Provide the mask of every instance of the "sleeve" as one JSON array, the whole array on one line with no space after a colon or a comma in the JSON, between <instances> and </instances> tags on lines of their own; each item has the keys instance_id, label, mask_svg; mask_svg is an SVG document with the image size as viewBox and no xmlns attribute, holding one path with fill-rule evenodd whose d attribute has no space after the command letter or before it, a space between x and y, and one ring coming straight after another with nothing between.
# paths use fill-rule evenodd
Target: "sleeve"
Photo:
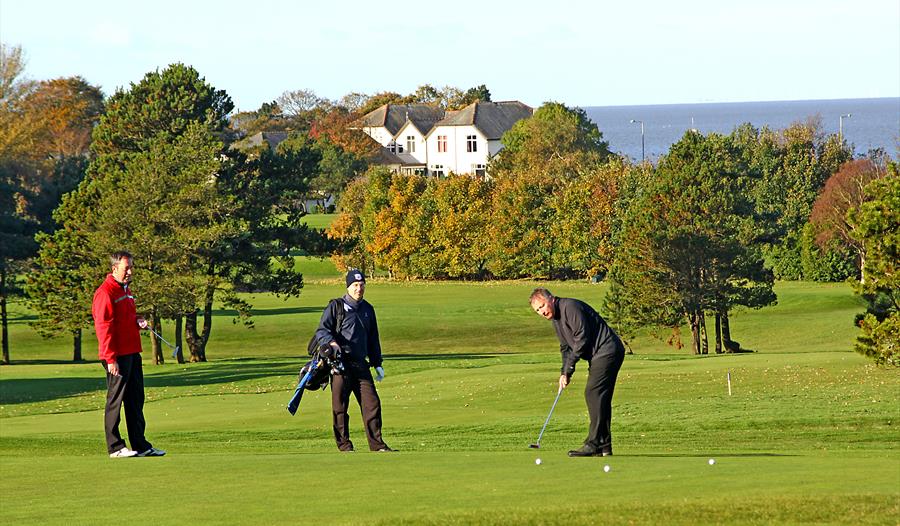
<instances>
[{"instance_id":1,"label":"sleeve","mask_svg":"<svg viewBox=\"0 0 900 526\"><path fill-rule=\"evenodd\" d=\"M562 362L562 368L561 373L570 376L574 373L576 363L580 356L585 356L585 350L589 350L591 343L588 338L588 328L586 316L582 310L575 305L568 305L562 310L562 303L560 303L561 312L560 321L563 325L563 330L567 332L573 345L561 344Z\"/></svg>"},{"instance_id":2,"label":"sleeve","mask_svg":"<svg viewBox=\"0 0 900 526\"><path fill-rule=\"evenodd\" d=\"M112 303L109 297L102 290L98 290L95 294L92 305L92 314L94 321L95 331L97 336L99 356L102 361L109 364L116 362L117 358L114 351L111 349L112 333L112 328L114 320L114 312Z\"/></svg>"},{"instance_id":3,"label":"sleeve","mask_svg":"<svg viewBox=\"0 0 900 526\"><path fill-rule=\"evenodd\" d=\"M336 300L331 300L328 305L324 310L315 334L316 340L319 346L328 345L332 341L337 341L335 336L339 331L339 327L336 331L336 317L334 311L335 308L340 308L336 304Z\"/></svg>"},{"instance_id":4,"label":"sleeve","mask_svg":"<svg viewBox=\"0 0 900 526\"><path fill-rule=\"evenodd\" d=\"M367 340L369 342L368 349L368 357L371 367L381 367L383 361L377 322L374 309L371 309L371 317L372 321Z\"/></svg>"}]
</instances>

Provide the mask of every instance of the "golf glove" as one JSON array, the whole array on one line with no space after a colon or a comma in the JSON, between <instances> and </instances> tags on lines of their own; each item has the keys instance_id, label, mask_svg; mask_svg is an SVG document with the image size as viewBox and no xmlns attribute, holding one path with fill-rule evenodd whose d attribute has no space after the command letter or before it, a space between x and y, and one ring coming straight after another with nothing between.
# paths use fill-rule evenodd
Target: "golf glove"
<instances>
[{"instance_id":1,"label":"golf glove","mask_svg":"<svg viewBox=\"0 0 900 526\"><path fill-rule=\"evenodd\" d=\"M376 374L375 380L380 382L381 381L382 381L385 375L384 368L380 366L375 368Z\"/></svg>"}]
</instances>

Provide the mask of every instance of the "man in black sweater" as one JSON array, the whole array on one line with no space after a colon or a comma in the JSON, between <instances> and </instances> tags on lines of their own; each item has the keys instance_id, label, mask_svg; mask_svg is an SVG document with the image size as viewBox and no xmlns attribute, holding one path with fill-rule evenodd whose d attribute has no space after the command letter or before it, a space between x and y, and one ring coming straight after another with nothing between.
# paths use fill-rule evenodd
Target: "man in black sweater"
<instances>
[{"instance_id":1,"label":"man in black sweater","mask_svg":"<svg viewBox=\"0 0 900 526\"><path fill-rule=\"evenodd\" d=\"M575 370L575 364L580 358L589 362L589 371L584 393L590 418L589 432L582 448L567 452L570 457L612 456L611 419L613 394L618 372L624 360L625 350L622 341L595 310L587 304L577 299L554 297L546 288L536 288L530 296L531 307L537 314L552 322L560 344L562 363L559 388L563 389L568 385Z\"/></svg>"},{"instance_id":2,"label":"man in black sweater","mask_svg":"<svg viewBox=\"0 0 900 526\"><path fill-rule=\"evenodd\" d=\"M369 449L373 451L391 451L382 438L381 406L370 369L374 367L377 375L374 380L381 381L384 377L381 350L375 312L372 306L363 299L365 291L365 276L360 270L351 269L346 276L347 293L337 303L344 311L341 327L336 327L336 317L330 305L323 313L315 336L319 346L331 346L333 353L339 353L344 366L343 372L334 374L331 381L334 437L340 451L351 452L355 450L349 436L349 418L348 413L350 393L353 393L360 407Z\"/></svg>"}]
</instances>

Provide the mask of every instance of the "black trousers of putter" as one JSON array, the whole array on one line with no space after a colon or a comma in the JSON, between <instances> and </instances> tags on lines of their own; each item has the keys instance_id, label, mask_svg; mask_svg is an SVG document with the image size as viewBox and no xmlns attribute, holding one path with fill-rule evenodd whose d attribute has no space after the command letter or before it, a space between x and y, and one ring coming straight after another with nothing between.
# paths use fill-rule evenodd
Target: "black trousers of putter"
<instances>
[{"instance_id":1,"label":"black trousers of putter","mask_svg":"<svg viewBox=\"0 0 900 526\"><path fill-rule=\"evenodd\" d=\"M112 453L127 446L118 429L121 419L121 411L123 404L129 441L133 450L140 452L146 451L152 445L144 438L146 425L143 413L144 397L144 388L141 357L140 353L118 357L119 376L109 374L106 363L102 364L107 372L107 397L105 409L105 432L108 452Z\"/></svg>"},{"instance_id":2,"label":"black trousers of putter","mask_svg":"<svg viewBox=\"0 0 900 526\"><path fill-rule=\"evenodd\" d=\"M612 352L602 352L594 356L590 362L589 371L584 393L590 419L589 430L585 445L598 450L611 451L612 447L611 425L612 407L612 400L618 373L624 360L625 351L624 346L617 341Z\"/></svg>"},{"instance_id":3,"label":"black trousers of putter","mask_svg":"<svg viewBox=\"0 0 900 526\"><path fill-rule=\"evenodd\" d=\"M334 435L338 448L342 451L352 450L353 446L349 434L349 417L348 413L350 394L353 393L360 407L366 436L370 450L375 451L387 447L383 440L381 431L382 423L380 398L377 393L371 371L365 366L355 367L347 365L344 375L335 374L332 378L331 387L332 393L333 427Z\"/></svg>"}]
</instances>

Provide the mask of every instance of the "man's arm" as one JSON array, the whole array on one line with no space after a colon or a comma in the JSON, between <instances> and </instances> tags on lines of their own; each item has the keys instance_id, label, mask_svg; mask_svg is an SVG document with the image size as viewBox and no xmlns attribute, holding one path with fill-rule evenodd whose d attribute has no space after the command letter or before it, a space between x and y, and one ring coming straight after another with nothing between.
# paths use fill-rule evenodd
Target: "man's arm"
<instances>
[{"instance_id":1,"label":"man's arm","mask_svg":"<svg viewBox=\"0 0 900 526\"><path fill-rule=\"evenodd\" d=\"M369 328L369 334L367 335L368 347L367 352L370 366L377 368L382 366L382 354L376 318L374 308L370 307L371 311L371 325Z\"/></svg>"},{"instance_id":2,"label":"man's arm","mask_svg":"<svg viewBox=\"0 0 900 526\"><path fill-rule=\"evenodd\" d=\"M111 348L112 336L112 329L114 318L114 312L112 303L107 295L101 289L95 293L92 305L92 315L94 320L95 332L97 336L99 356L101 360L110 365L117 364L117 359L115 353Z\"/></svg>"},{"instance_id":3,"label":"man's arm","mask_svg":"<svg viewBox=\"0 0 900 526\"><path fill-rule=\"evenodd\" d=\"M315 335L319 347L331 344L337 350L339 350L339 344L335 341L336 335L340 332L340 328L336 326L336 317L334 311L335 308L343 308L343 305L335 305L336 302L330 301L323 312L317 329Z\"/></svg>"}]
</instances>

